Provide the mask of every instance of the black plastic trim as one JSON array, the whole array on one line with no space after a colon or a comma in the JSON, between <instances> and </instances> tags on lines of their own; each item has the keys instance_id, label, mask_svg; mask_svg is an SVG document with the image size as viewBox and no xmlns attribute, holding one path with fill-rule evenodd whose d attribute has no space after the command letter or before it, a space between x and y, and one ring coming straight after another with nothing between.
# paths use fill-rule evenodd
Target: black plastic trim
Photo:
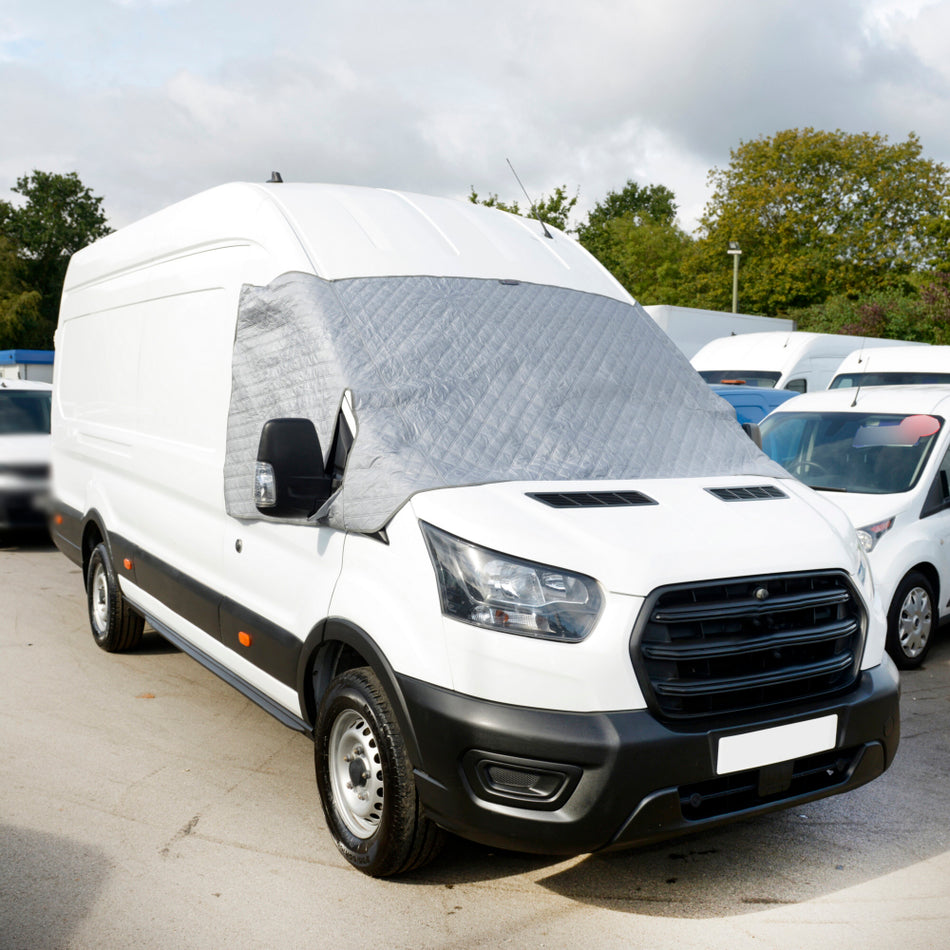
<instances>
[{"instance_id":1,"label":"black plastic trim","mask_svg":"<svg viewBox=\"0 0 950 950\"><path fill-rule=\"evenodd\" d=\"M159 634L281 722L285 725L312 738L312 728L308 723L247 682L229 669L144 610L135 605L134 598L127 598L143 615L149 623Z\"/></svg>"},{"instance_id":2,"label":"black plastic trim","mask_svg":"<svg viewBox=\"0 0 950 950\"><path fill-rule=\"evenodd\" d=\"M563 509L637 506L650 505L658 505L657 501L637 491L608 491L576 492L560 492L526 493L528 497L555 508Z\"/></svg>"},{"instance_id":3,"label":"black plastic trim","mask_svg":"<svg viewBox=\"0 0 950 950\"><path fill-rule=\"evenodd\" d=\"M688 729L673 728L657 721L647 710L603 713L577 713L539 710L487 702L401 676L399 682L427 770L416 770L417 789L429 815L446 829L490 846L549 854L575 854L647 843L844 792L872 780L890 766L900 741L899 675L887 658L883 664L861 674L856 689L845 697L792 704L769 716L748 716L738 723L690 723ZM719 737L829 715L838 715L837 749L850 758L848 766L820 780L812 778L782 790L775 774L812 774L806 759L780 769L769 765L741 778L755 781L757 790L719 814L683 813L680 789L696 790L721 780L714 766ZM570 765L579 775L569 795L551 810L484 792L465 765L469 750L477 750L475 761L497 757L537 763L553 772Z\"/></svg>"}]
</instances>

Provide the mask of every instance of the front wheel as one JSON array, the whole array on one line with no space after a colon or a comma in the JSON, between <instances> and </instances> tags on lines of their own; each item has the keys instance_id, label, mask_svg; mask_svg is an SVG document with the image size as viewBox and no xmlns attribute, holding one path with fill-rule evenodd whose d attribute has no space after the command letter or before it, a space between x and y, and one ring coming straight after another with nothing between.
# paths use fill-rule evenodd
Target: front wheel
<instances>
[{"instance_id":1,"label":"front wheel","mask_svg":"<svg viewBox=\"0 0 950 950\"><path fill-rule=\"evenodd\" d=\"M424 815L417 796L412 769L392 709L377 677L367 666L344 672L332 681L320 706L315 733L315 760L317 781L328 828L340 852L355 868L377 878L402 873L422 866L436 856L443 840L441 830Z\"/></svg>"},{"instance_id":2,"label":"front wheel","mask_svg":"<svg viewBox=\"0 0 950 950\"><path fill-rule=\"evenodd\" d=\"M931 582L922 574L915 571L908 574L897 588L888 613L887 650L898 667L902 669L913 669L922 664L931 645L936 626L935 599Z\"/></svg>"},{"instance_id":3,"label":"front wheel","mask_svg":"<svg viewBox=\"0 0 950 950\"><path fill-rule=\"evenodd\" d=\"M141 642L145 619L131 608L122 596L112 565L110 554L105 543L99 543L93 551L89 561L86 576L88 614L93 635L98 646L109 652L115 652L133 649Z\"/></svg>"}]
</instances>

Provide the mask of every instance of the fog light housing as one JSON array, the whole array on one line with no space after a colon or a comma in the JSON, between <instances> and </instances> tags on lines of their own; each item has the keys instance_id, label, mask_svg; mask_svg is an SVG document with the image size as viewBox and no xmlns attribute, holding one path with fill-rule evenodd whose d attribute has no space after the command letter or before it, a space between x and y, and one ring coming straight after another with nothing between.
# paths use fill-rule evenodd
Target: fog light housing
<instances>
[{"instance_id":1,"label":"fog light housing","mask_svg":"<svg viewBox=\"0 0 950 950\"><path fill-rule=\"evenodd\" d=\"M475 795L485 800L527 808L553 810L562 806L574 791L583 771L577 766L533 760L509 755L470 750L463 759L463 770Z\"/></svg>"}]
</instances>

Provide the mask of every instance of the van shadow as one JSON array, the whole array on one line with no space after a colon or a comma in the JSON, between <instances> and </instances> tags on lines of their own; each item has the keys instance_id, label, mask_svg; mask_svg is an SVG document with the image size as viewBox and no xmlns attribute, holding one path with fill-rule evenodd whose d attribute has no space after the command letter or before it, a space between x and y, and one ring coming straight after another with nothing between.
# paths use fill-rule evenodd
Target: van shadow
<instances>
[{"instance_id":1,"label":"van shadow","mask_svg":"<svg viewBox=\"0 0 950 950\"><path fill-rule=\"evenodd\" d=\"M0 827L0 931L3 946L39 949L69 947L71 934L96 903L109 875L109 860L103 852L87 844L57 835L4 824Z\"/></svg>"},{"instance_id":2,"label":"van shadow","mask_svg":"<svg viewBox=\"0 0 950 950\"><path fill-rule=\"evenodd\" d=\"M814 900L877 879L946 851L945 791L950 777L950 637L945 629L923 668L902 675L902 741L894 763L883 777L853 792L639 849L593 855L571 860L503 852L452 839L439 861L404 879L406 883L451 885L519 876L571 900L627 913L661 917L707 919L756 913L769 908Z\"/></svg>"}]
</instances>

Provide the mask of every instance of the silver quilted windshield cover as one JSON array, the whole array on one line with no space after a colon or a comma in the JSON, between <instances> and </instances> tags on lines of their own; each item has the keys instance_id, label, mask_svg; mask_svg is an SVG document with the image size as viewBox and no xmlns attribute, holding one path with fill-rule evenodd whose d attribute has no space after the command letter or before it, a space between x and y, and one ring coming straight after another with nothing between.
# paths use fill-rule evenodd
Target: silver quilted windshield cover
<instances>
[{"instance_id":1,"label":"silver quilted windshield cover","mask_svg":"<svg viewBox=\"0 0 950 950\"><path fill-rule=\"evenodd\" d=\"M484 279L413 277L358 278L331 282L296 272L282 276L266 287L244 287L238 312L224 477L227 512L238 519L261 519L253 501L253 473L261 427L270 417L311 417L327 454L344 390L351 390L358 427L341 488L321 513L322 522L363 533L381 529L413 493L434 488L516 480L623 479L747 474L787 478L787 473L760 453L738 426L732 408L708 389L677 348L639 306L576 290Z\"/></svg>"}]
</instances>

